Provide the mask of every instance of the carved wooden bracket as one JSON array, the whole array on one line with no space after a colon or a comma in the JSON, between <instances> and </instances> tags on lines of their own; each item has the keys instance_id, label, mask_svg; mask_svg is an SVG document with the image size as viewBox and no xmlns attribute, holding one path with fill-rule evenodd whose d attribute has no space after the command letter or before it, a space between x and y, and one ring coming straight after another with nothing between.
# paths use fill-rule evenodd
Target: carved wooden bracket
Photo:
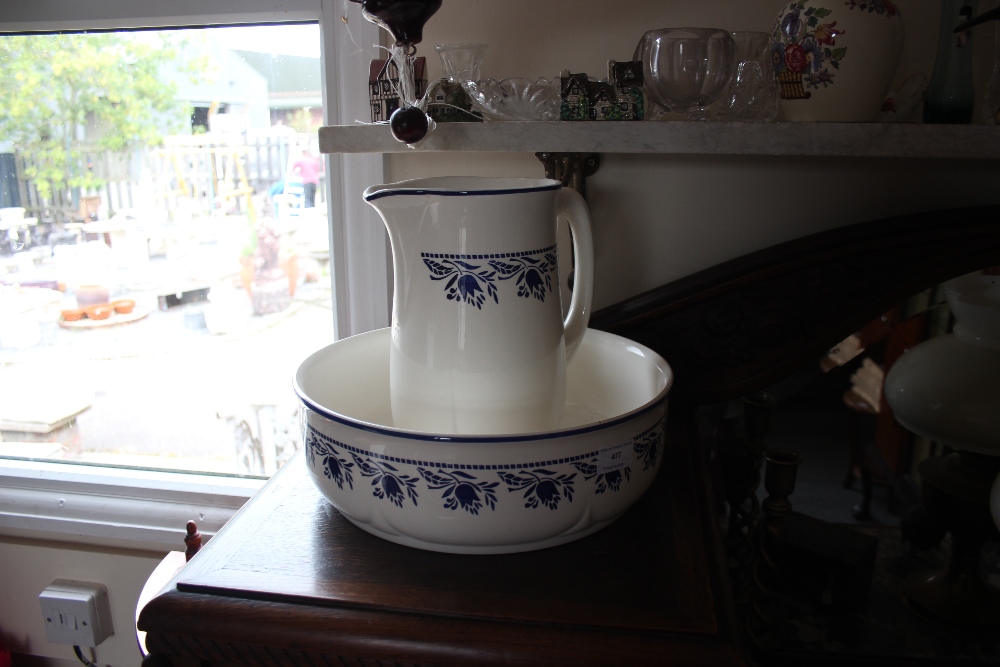
<instances>
[{"instance_id":1,"label":"carved wooden bracket","mask_svg":"<svg viewBox=\"0 0 1000 667\"><path fill-rule=\"evenodd\" d=\"M596 173L600 165L600 155L596 153L566 153L540 152L535 155L543 164L546 178L550 178L561 181L563 185L577 190L582 196L586 196L586 177L591 176Z\"/></svg>"},{"instance_id":2,"label":"carved wooden bracket","mask_svg":"<svg viewBox=\"0 0 1000 667\"><path fill-rule=\"evenodd\" d=\"M852 225L798 239L740 257L650 291L595 313L589 326L619 334L651 347L665 357L677 374L673 396L688 402L707 403L739 397L767 387L806 363L815 362L826 351L871 320L908 297L958 275L1000 264L1000 205L923 213Z\"/></svg>"}]
</instances>

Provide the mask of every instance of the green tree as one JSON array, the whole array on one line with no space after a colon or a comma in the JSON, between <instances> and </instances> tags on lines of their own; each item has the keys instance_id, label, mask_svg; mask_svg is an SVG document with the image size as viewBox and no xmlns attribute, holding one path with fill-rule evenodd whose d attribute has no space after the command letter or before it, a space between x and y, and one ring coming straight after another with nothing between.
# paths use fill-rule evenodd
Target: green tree
<instances>
[{"instance_id":1,"label":"green tree","mask_svg":"<svg viewBox=\"0 0 1000 667\"><path fill-rule=\"evenodd\" d=\"M322 123L314 123L312 114L308 108L302 108L294 111L286 121L288 126L299 132L310 135L316 132Z\"/></svg>"},{"instance_id":2,"label":"green tree","mask_svg":"<svg viewBox=\"0 0 1000 667\"><path fill-rule=\"evenodd\" d=\"M175 100L176 88L163 74L179 54L179 39L169 33L101 33L0 37L0 142L9 142L25 156L26 177L33 181L42 197L49 198L53 192L78 187L95 187L102 184L83 160L82 149L119 152L159 143L162 131L173 132L182 127L187 109Z\"/></svg>"}]
</instances>

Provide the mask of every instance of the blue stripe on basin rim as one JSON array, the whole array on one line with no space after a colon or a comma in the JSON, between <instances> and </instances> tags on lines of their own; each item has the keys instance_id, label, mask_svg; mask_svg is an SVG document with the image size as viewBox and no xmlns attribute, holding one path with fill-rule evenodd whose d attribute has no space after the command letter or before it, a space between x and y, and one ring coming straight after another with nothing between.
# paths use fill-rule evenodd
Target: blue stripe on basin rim
<instances>
[{"instance_id":1,"label":"blue stripe on basin rim","mask_svg":"<svg viewBox=\"0 0 1000 667\"><path fill-rule=\"evenodd\" d=\"M339 441L324 434L311 425L306 425L311 434L329 443L340 447L350 452L365 455L380 461L397 462L445 470L452 469L463 469L488 470L505 469L520 470L571 463L581 459L592 458L599 455L599 449L585 454L547 461L516 464L467 464L405 460L398 457L390 456L372 451L362 447L353 446ZM657 422L657 424L632 438L634 440L656 429L663 422Z\"/></svg>"},{"instance_id":2,"label":"blue stripe on basin rim","mask_svg":"<svg viewBox=\"0 0 1000 667\"><path fill-rule=\"evenodd\" d=\"M448 190L429 188L386 190L379 191L363 198L368 201L395 195L429 195L452 196L475 196L498 195L539 192L559 189L563 187L561 183L550 185L526 188L487 190Z\"/></svg>"},{"instance_id":3,"label":"blue stripe on basin rim","mask_svg":"<svg viewBox=\"0 0 1000 667\"><path fill-rule=\"evenodd\" d=\"M666 401L668 394L666 390L647 405L643 407L610 420L568 430L540 432L535 434L484 436L437 435L408 432L375 425L343 417L319 405L304 395L297 383L293 381L293 389L301 401L310 409L327 419L357 429L398 438L423 441L483 443L518 442L554 439L585 434L619 425L645 414Z\"/></svg>"}]
</instances>

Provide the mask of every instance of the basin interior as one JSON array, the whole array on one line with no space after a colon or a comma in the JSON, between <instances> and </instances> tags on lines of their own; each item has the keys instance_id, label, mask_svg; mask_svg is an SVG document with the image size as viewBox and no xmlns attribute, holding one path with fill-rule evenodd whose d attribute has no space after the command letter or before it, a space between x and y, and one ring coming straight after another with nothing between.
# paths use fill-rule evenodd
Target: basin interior
<instances>
[{"instance_id":1,"label":"basin interior","mask_svg":"<svg viewBox=\"0 0 1000 667\"><path fill-rule=\"evenodd\" d=\"M672 381L672 372L662 357L627 339L600 331L588 330L567 366L567 403L560 428L564 429L593 424L623 415L646 406L668 391ZM314 353L299 366L295 381L300 395L321 408L345 418L378 426L393 428L389 390L390 329L385 328L341 340Z\"/></svg>"}]
</instances>

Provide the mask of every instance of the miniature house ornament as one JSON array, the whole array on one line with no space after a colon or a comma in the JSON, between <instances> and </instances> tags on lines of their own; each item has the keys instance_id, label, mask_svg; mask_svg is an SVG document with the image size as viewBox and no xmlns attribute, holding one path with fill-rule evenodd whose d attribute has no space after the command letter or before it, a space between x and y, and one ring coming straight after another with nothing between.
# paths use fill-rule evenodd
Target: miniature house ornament
<instances>
[{"instance_id":1,"label":"miniature house ornament","mask_svg":"<svg viewBox=\"0 0 1000 667\"><path fill-rule=\"evenodd\" d=\"M560 79L560 120L644 120L643 69L641 61L618 62L611 60L608 64L608 81L591 80L586 74L573 74L567 70L562 73Z\"/></svg>"},{"instance_id":2,"label":"miniature house ornament","mask_svg":"<svg viewBox=\"0 0 1000 667\"><path fill-rule=\"evenodd\" d=\"M775 19L772 29L772 59L781 87L781 113L787 121L876 122L899 61L904 37L902 18L892 0L795 0L784 4Z\"/></svg>"},{"instance_id":3,"label":"miniature house ornament","mask_svg":"<svg viewBox=\"0 0 1000 667\"><path fill-rule=\"evenodd\" d=\"M399 98L400 84L400 75L398 65L392 59L377 59L371 61L369 76L369 96L371 108L371 118L373 123L387 121L395 110L401 106L401 102ZM416 98L421 98L427 89L426 68L426 60L423 56L414 58L413 63L413 70Z\"/></svg>"},{"instance_id":4,"label":"miniature house ornament","mask_svg":"<svg viewBox=\"0 0 1000 667\"><path fill-rule=\"evenodd\" d=\"M436 123L445 122L483 122L482 112L473 109L469 96L461 84L445 77L440 79L429 86L425 100L427 113Z\"/></svg>"}]
</instances>

